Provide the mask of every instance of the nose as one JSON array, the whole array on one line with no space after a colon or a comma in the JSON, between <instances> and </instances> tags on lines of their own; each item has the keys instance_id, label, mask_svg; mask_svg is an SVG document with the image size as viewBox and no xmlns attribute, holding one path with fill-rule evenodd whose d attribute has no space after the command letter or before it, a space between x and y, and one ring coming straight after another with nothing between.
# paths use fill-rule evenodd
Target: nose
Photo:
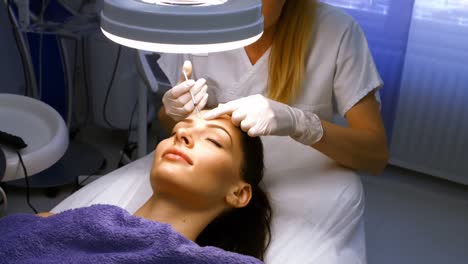
<instances>
[{"instance_id":1,"label":"nose","mask_svg":"<svg viewBox=\"0 0 468 264\"><path fill-rule=\"evenodd\" d=\"M188 147L188 148L192 148L194 144L194 140L192 136L188 133L187 129L183 128L181 128L176 131L175 139L175 143L178 144Z\"/></svg>"}]
</instances>

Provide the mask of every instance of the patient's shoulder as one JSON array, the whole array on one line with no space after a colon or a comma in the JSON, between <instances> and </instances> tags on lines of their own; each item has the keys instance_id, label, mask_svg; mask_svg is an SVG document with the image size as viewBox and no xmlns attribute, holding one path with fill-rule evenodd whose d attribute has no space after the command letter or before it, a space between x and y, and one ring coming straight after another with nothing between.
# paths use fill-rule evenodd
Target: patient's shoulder
<instances>
[{"instance_id":1,"label":"patient's shoulder","mask_svg":"<svg viewBox=\"0 0 468 264\"><path fill-rule=\"evenodd\" d=\"M44 217L44 218L47 217L54 215L54 213L48 212L44 212L36 214L37 216Z\"/></svg>"}]
</instances>

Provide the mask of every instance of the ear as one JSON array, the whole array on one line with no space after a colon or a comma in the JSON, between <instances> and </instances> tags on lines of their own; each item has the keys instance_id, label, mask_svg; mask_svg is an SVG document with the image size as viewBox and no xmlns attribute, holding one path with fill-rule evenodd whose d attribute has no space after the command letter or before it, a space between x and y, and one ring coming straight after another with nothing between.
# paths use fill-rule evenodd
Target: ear
<instances>
[{"instance_id":1,"label":"ear","mask_svg":"<svg viewBox=\"0 0 468 264\"><path fill-rule=\"evenodd\" d=\"M241 208L247 206L251 199L252 195L252 188L250 184L243 182L234 187L228 192L226 197L226 201L229 206L233 208Z\"/></svg>"}]
</instances>

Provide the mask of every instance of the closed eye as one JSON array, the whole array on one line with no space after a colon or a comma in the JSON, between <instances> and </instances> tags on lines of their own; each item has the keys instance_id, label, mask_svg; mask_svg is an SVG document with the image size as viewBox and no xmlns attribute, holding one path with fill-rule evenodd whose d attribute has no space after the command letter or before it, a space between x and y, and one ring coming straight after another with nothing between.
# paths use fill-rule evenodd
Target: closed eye
<instances>
[{"instance_id":1,"label":"closed eye","mask_svg":"<svg viewBox=\"0 0 468 264\"><path fill-rule=\"evenodd\" d=\"M220 143L213 139L209 138L206 139L209 141L219 148L222 148L222 145Z\"/></svg>"}]
</instances>

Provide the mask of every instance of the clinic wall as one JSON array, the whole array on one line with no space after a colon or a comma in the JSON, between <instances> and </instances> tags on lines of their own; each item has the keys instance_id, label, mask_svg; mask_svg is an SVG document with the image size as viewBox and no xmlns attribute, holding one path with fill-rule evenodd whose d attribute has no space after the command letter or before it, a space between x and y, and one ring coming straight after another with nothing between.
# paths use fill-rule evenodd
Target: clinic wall
<instances>
[{"instance_id":1,"label":"clinic wall","mask_svg":"<svg viewBox=\"0 0 468 264\"><path fill-rule=\"evenodd\" d=\"M360 0L351 1L345 0L321 0L341 8L354 17L364 31L379 72L385 84L381 91L382 105L382 113L390 144L390 164L395 165L468 185L468 93L468 7L464 1L426 0L378 0L374 1Z\"/></svg>"},{"instance_id":2,"label":"clinic wall","mask_svg":"<svg viewBox=\"0 0 468 264\"><path fill-rule=\"evenodd\" d=\"M20 57L15 43L14 38L8 18L5 6L3 1L1 1L0 6L0 78L1 82L0 87L0 93L5 93L24 94L25 88L25 84Z\"/></svg>"},{"instance_id":3,"label":"clinic wall","mask_svg":"<svg viewBox=\"0 0 468 264\"><path fill-rule=\"evenodd\" d=\"M400 97L395 121L394 136L390 150L391 164L407 168L468 185L468 69L468 6L451 6L447 4L443 5L434 5L424 0L416 0L412 21L400 92Z\"/></svg>"}]
</instances>

